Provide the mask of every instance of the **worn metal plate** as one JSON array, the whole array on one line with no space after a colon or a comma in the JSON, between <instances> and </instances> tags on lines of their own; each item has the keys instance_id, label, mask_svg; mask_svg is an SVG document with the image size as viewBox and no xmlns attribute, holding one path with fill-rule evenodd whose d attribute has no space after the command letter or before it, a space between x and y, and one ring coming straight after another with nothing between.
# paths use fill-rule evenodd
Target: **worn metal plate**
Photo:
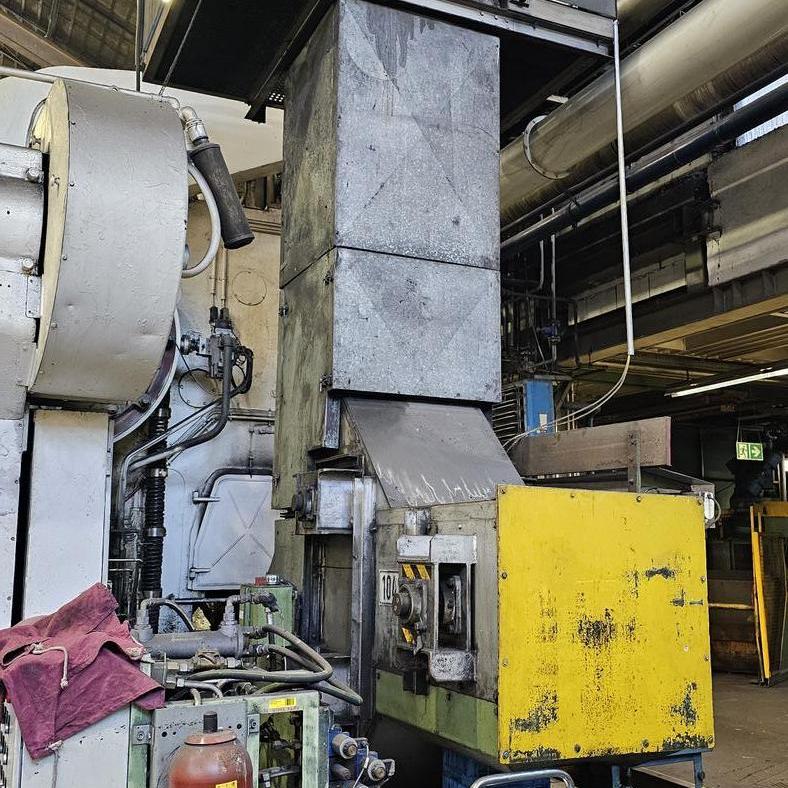
<instances>
[{"instance_id":1,"label":"worn metal plate","mask_svg":"<svg viewBox=\"0 0 788 788\"><path fill-rule=\"evenodd\" d=\"M337 68L336 63L337 13L333 11L326 15L288 72L288 89L292 99L284 116L283 150L284 168L282 182L282 249L280 273L280 287L285 285L334 246L335 210L334 191L337 167L336 139L337 135Z\"/></svg>"},{"instance_id":2,"label":"worn metal plate","mask_svg":"<svg viewBox=\"0 0 788 788\"><path fill-rule=\"evenodd\" d=\"M192 560L190 571L190 587L196 590L237 588L243 581L267 574L274 551L275 521L280 513L271 508L272 480L270 476L243 476L234 474L222 476L215 482L210 494L214 500L208 502L202 519L191 544Z\"/></svg>"},{"instance_id":3,"label":"worn metal plate","mask_svg":"<svg viewBox=\"0 0 788 788\"><path fill-rule=\"evenodd\" d=\"M670 752L711 747L714 743L703 509L696 500L681 497L502 486L498 498L499 678L498 752L502 763L559 761L581 757Z\"/></svg>"},{"instance_id":4,"label":"worn metal plate","mask_svg":"<svg viewBox=\"0 0 788 788\"><path fill-rule=\"evenodd\" d=\"M500 399L500 293L499 274L495 271L343 249L338 251L333 274L334 284L332 388L336 389L408 396L496 402Z\"/></svg>"},{"instance_id":5,"label":"worn metal plate","mask_svg":"<svg viewBox=\"0 0 788 788\"><path fill-rule=\"evenodd\" d=\"M417 507L491 499L495 497L496 484L521 484L519 475L501 446L487 420L479 409L471 406L418 402L349 398L344 401L352 423L375 470L390 507Z\"/></svg>"},{"instance_id":6,"label":"worn metal plate","mask_svg":"<svg viewBox=\"0 0 788 788\"><path fill-rule=\"evenodd\" d=\"M27 314L28 301L29 278L20 272L9 272L0 268L0 360L0 419L18 419L23 415L26 398L26 385L35 352L35 343L36 321Z\"/></svg>"},{"instance_id":7,"label":"worn metal plate","mask_svg":"<svg viewBox=\"0 0 788 788\"><path fill-rule=\"evenodd\" d=\"M328 255L281 291L278 343L277 391L274 464L275 472L274 504L281 508L289 508L296 490L295 475L313 470L308 461L308 451L332 443L327 416L330 404L325 385L331 370L331 349L333 329L333 290L330 277L333 255Z\"/></svg>"},{"instance_id":8,"label":"worn metal plate","mask_svg":"<svg viewBox=\"0 0 788 788\"><path fill-rule=\"evenodd\" d=\"M56 82L51 90L35 132L49 156L49 174L41 320L38 349L31 388L37 395L114 403L138 398L145 391L160 364L171 327L181 278L187 209L186 150L178 114L169 103L149 97L135 96L75 82Z\"/></svg>"},{"instance_id":9,"label":"worn metal plate","mask_svg":"<svg viewBox=\"0 0 788 788\"><path fill-rule=\"evenodd\" d=\"M23 611L24 618L51 613L95 583L107 581L109 493L111 470L111 433L107 414L53 410L37 410L34 417L35 437L33 445Z\"/></svg>"},{"instance_id":10,"label":"worn metal plate","mask_svg":"<svg viewBox=\"0 0 788 788\"><path fill-rule=\"evenodd\" d=\"M80 732L64 740L57 757L45 757L36 761L32 759L26 749L21 749L21 779L20 788L62 788L69 786L84 788L128 788L128 752L130 729L130 706L127 705Z\"/></svg>"},{"instance_id":11,"label":"worn metal plate","mask_svg":"<svg viewBox=\"0 0 788 788\"><path fill-rule=\"evenodd\" d=\"M279 355L279 366L275 463L277 478L274 505L287 508L295 491L294 475L313 470L307 453L314 449L338 447L338 423L333 392L344 391L491 402L500 398L499 273L491 270L424 261L336 248L293 280L282 291L279 347L288 349ZM513 476L491 481L513 481Z\"/></svg>"},{"instance_id":12,"label":"worn metal plate","mask_svg":"<svg viewBox=\"0 0 788 788\"><path fill-rule=\"evenodd\" d=\"M709 286L717 285L785 262L788 258L788 147L788 127L783 127L719 159L710 165L708 174L712 197L717 205L714 214L714 224L720 228L720 234L708 238L707 251Z\"/></svg>"},{"instance_id":13,"label":"worn metal plate","mask_svg":"<svg viewBox=\"0 0 788 788\"><path fill-rule=\"evenodd\" d=\"M336 5L339 13L336 214L336 245L494 269L499 267L499 41L496 37L415 16L412 12L381 7L361 0L342 0Z\"/></svg>"},{"instance_id":14,"label":"worn metal plate","mask_svg":"<svg viewBox=\"0 0 788 788\"><path fill-rule=\"evenodd\" d=\"M499 139L499 39L360 0L340 0L323 20L289 72L288 93L293 96L285 116L285 155L282 284L286 283L335 245L497 270L499 264L498 167Z\"/></svg>"},{"instance_id":15,"label":"worn metal plate","mask_svg":"<svg viewBox=\"0 0 788 788\"><path fill-rule=\"evenodd\" d=\"M25 432L25 422L22 418L14 420L0 420L0 629L11 626L12 600L13 593L19 502L19 488Z\"/></svg>"}]
</instances>

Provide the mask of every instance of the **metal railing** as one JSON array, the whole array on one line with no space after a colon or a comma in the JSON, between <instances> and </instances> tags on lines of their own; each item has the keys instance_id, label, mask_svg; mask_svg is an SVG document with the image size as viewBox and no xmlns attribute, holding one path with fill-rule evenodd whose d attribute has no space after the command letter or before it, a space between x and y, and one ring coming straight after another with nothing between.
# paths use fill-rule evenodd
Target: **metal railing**
<instances>
[{"instance_id":1,"label":"metal railing","mask_svg":"<svg viewBox=\"0 0 788 788\"><path fill-rule=\"evenodd\" d=\"M512 786L528 782L546 779L559 780L563 782L567 788L576 788L575 784L571 776L562 770L552 769L538 771L497 774L482 777L476 780L471 786L471 788L491 788L494 786Z\"/></svg>"}]
</instances>

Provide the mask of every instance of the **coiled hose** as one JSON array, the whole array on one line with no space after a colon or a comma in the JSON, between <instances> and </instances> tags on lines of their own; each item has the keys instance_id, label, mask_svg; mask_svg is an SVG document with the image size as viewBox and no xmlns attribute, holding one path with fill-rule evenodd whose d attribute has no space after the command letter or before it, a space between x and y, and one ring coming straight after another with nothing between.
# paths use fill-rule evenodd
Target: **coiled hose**
<instances>
[{"instance_id":1,"label":"coiled hose","mask_svg":"<svg viewBox=\"0 0 788 788\"><path fill-rule=\"evenodd\" d=\"M254 694L263 694L297 686L305 686L339 698L354 705L361 705L363 699L349 687L333 678L333 667L317 652L294 634L274 625L269 624L256 629L249 636L254 639L272 634L288 642L293 648L288 648L275 645L266 645L267 650L291 660L306 669L296 670L268 671L256 668L246 669L222 669L203 671L192 674L193 679L203 681L230 679L236 681L267 683Z\"/></svg>"}]
</instances>

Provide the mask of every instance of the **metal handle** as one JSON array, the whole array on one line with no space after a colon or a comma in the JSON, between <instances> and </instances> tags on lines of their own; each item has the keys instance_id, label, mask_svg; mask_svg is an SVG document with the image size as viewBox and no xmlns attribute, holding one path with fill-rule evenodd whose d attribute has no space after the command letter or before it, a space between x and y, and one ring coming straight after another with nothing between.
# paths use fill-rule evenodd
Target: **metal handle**
<instances>
[{"instance_id":1,"label":"metal handle","mask_svg":"<svg viewBox=\"0 0 788 788\"><path fill-rule=\"evenodd\" d=\"M576 788L575 784L571 776L562 770L550 769L530 772L507 773L491 775L479 778L471 786L471 788L487 788L492 786L513 785L543 779L550 779L561 780L566 786L566 788Z\"/></svg>"}]
</instances>

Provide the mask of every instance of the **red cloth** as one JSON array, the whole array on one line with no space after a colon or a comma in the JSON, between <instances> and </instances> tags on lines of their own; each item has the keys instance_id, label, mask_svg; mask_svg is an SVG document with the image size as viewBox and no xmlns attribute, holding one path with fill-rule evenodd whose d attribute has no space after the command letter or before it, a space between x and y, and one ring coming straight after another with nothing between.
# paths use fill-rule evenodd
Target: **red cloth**
<instances>
[{"instance_id":1,"label":"red cloth","mask_svg":"<svg viewBox=\"0 0 788 788\"><path fill-rule=\"evenodd\" d=\"M115 613L117 602L105 586L97 583L52 614L27 620L7 629L0 630L0 683L17 716L24 741L31 756L36 759L51 753L50 747L84 729L132 701L147 711L164 706L164 689L133 664L142 657L144 650L130 635L128 625L122 624ZM31 652L54 647L64 648L69 656L65 664L63 650L52 650L37 654Z\"/></svg>"}]
</instances>

